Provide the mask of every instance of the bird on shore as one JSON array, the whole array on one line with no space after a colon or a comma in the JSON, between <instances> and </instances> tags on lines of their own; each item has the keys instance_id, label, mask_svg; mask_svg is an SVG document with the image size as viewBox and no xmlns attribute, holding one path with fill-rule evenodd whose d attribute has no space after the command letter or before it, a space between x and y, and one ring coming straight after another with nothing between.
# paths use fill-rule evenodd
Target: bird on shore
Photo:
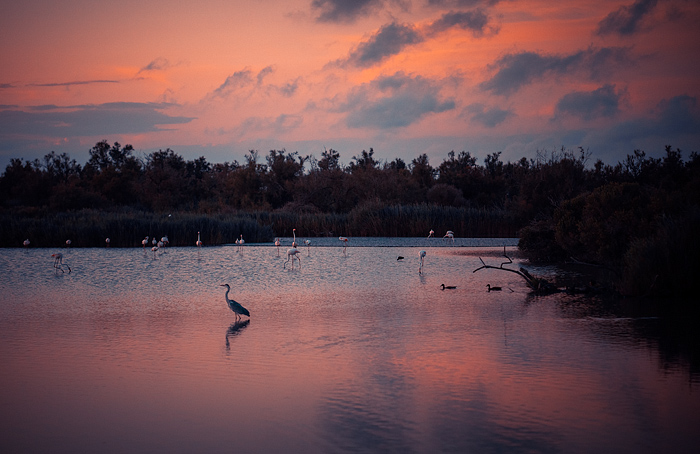
<instances>
[{"instance_id":1,"label":"bird on shore","mask_svg":"<svg viewBox=\"0 0 700 454\"><path fill-rule=\"evenodd\" d=\"M449 289L455 289L458 287L454 286L446 286L445 284L441 284L442 290Z\"/></svg>"},{"instance_id":2,"label":"bird on shore","mask_svg":"<svg viewBox=\"0 0 700 454\"><path fill-rule=\"evenodd\" d=\"M492 287L490 284L487 284L488 291L501 291L503 287L497 286Z\"/></svg>"},{"instance_id":3,"label":"bird on shore","mask_svg":"<svg viewBox=\"0 0 700 454\"><path fill-rule=\"evenodd\" d=\"M233 300L228 297L230 290L229 284L221 284L220 286L228 288L227 289L225 294L225 298L228 306L236 315L236 320L240 320L242 315L250 317L249 311L240 304L234 300Z\"/></svg>"},{"instance_id":4,"label":"bird on shore","mask_svg":"<svg viewBox=\"0 0 700 454\"><path fill-rule=\"evenodd\" d=\"M296 256L298 255L300 251L295 247L291 248L287 250L287 255L288 259L284 262L283 268L286 268L286 263L288 263L291 259L291 268L293 269L294 260L296 257L296 259L299 263L299 268L301 268L301 265L300 258Z\"/></svg>"}]
</instances>

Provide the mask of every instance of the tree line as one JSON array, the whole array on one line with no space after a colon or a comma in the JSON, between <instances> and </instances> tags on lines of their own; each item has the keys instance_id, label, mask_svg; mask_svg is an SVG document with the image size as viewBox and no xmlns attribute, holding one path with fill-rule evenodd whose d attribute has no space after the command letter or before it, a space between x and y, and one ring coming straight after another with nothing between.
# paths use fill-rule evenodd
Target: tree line
<instances>
[{"instance_id":1,"label":"tree line","mask_svg":"<svg viewBox=\"0 0 700 454\"><path fill-rule=\"evenodd\" d=\"M533 261L574 260L612 268L621 274L619 281L637 293L654 288L673 293L685 276L696 274L698 266L685 260L689 251L698 251L697 233L700 208L700 158L695 151L684 161L681 150L667 146L663 158L651 158L638 149L616 164L590 163L590 153L581 148L538 151L535 158L502 162L500 152L492 153L481 164L469 151L449 152L440 164L433 167L424 153L409 162L399 158L389 161L378 160L371 148L352 157L348 165L342 165L338 150L324 150L318 158L284 150L271 150L264 156L252 149L241 162L210 163L203 157L188 161L171 149L160 150L138 158L132 146L101 141L89 150L89 159L83 166L66 154L50 153L37 160L12 159L0 177L1 245L16 246L17 237L39 219L74 219L74 225L108 219L115 225L124 225L125 219L150 218L149 226L160 225L163 229L202 230L201 225L220 226L210 233L212 242L232 242L244 227L249 237L269 242L271 236L290 236L292 227L305 236L337 235L364 236L424 236L428 230L453 230L461 237L520 237L520 249ZM187 223L177 228L159 213L186 213ZM123 247L140 238L124 239Z\"/></svg>"}]
</instances>

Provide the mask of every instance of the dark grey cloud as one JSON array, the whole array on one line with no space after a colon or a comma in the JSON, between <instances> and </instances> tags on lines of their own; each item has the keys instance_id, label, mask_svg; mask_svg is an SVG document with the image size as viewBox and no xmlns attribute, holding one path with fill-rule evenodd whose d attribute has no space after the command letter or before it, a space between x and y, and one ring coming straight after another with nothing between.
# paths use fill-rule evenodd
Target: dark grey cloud
<instances>
[{"instance_id":1,"label":"dark grey cloud","mask_svg":"<svg viewBox=\"0 0 700 454\"><path fill-rule=\"evenodd\" d=\"M14 88L14 86L13 84L5 83L0 83L0 89L5 89Z\"/></svg>"},{"instance_id":2,"label":"dark grey cloud","mask_svg":"<svg viewBox=\"0 0 700 454\"><path fill-rule=\"evenodd\" d=\"M44 83L42 84L38 83L28 84L28 86L45 87L58 87L63 86L67 87L71 86L80 85L103 84L108 83L118 83L121 81L115 80L88 80L86 81L78 81L64 82Z\"/></svg>"},{"instance_id":3,"label":"dark grey cloud","mask_svg":"<svg viewBox=\"0 0 700 454\"><path fill-rule=\"evenodd\" d=\"M586 120L590 120L602 117L614 117L619 111L619 105L623 92L616 92L615 85L607 84L597 89L587 92L578 91L564 95L557 103L555 110L555 117L563 115L572 115Z\"/></svg>"},{"instance_id":4,"label":"dark grey cloud","mask_svg":"<svg viewBox=\"0 0 700 454\"><path fill-rule=\"evenodd\" d=\"M252 84L254 79L252 71L246 68L245 70L237 71L231 75L218 87L214 90L213 95L223 97L228 95L232 92L250 85Z\"/></svg>"},{"instance_id":5,"label":"dark grey cloud","mask_svg":"<svg viewBox=\"0 0 700 454\"><path fill-rule=\"evenodd\" d=\"M637 0L632 5L619 7L619 9L609 14L602 20L598 23L598 27L596 33L601 36L611 34L628 35L632 35L640 30L641 24L645 17L652 13L659 0Z\"/></svg>"},{"instance_id":6,"label":"dark grey cloud","mask_svg":"<svg viewBox=\"0 0 700 454\"><path fill-rule=\"evenodd\" d=\"M631 61L629 48L610 48L591 48L568 55L542 55L536 52L524 52L513 54L508 54L498 59L490 68L496 70L495 74L489 79L479 84L482 90L490 91L495 94L508 96L516 92L522 87L548 76L579 75L596 80L622 63L629 64Z\"/></svg>"},{"instance_id":7,"label":"dark grey cloud","mask_svg":"<svg viewBox=\"0 0 700 454\"><path fill-rule=\"evenodd\" d=\"M440 95L440 87L438 82L418 76L413 77L400 72L390 76L381 77L370 83L357 88L348 98L346 102L339 111L347 113L346 124L352 128L364 128L389 129L407 126L416 122L428 114L442 112L456 108L453 99L442 99Z\"/></svg>"},{"instance_id":8,"label":"dark grey cloud","mask_svg":"<svg viewBox=\"0 0 700 454\"><path fill-rule=\"evenodd\" d=\"M456 12L450 12L446 13L439 19L434 22L429 28L431 33L439 33L455 27L461 28L465 30L471 30L477 37L484 33L489 22L489 16L481 9L477 9L472 11Z\"/></svg>"},{"instance_id":9,"label":"dark grey cloud","mask_svg":"<svg viewBox=\"0 0 700 454\"><path fill-rule=\"evenodd\" d=\"M500 124L510 117L515 115L511 110L504 110L497 107L486 108L482 103L475 103L467 106L466 111L469 115L472 122L478 123L491 128Z\"/></svg>"},{"instance_id":10,"label":"dark grey cloud","mask_svg":"<svg viewBox=\"0 0 700 454\"><path fill-rule=\"evenodd\" d=\"M420 32L410 25L392 23L384 26L373 36L367 41L359 45L350 55L348 61L358 67L369 67L374 65L393 55L400 53L405 47L419 43L424 40Z\"/></svg>"},{"instance_id":11,"label":"dark grey cloud","mask_svg":"<svg viewBox=\"0 0 700 454\"><path fill-rule=\"evenodd\" d=\"M25 136L55 137L92 136L142 133L162 130L161 125L181 124L193 121L193 117L170 116L160 111L172 105L163 103L137 103L119 102L94 105L64 106L40 106L23 110L9 109L0 111L0 137Z\"/></svg>"},{"instance_id":12,"label":"dark grey cloud","mask_svg":"<svg viewBox=\"0 0 700 454\"><path fill-rule=\"evenodd\" d=\"M320 22L350 23L361 17L366 16L380 8L384 5L384 0L313 0L311 5L313 9L319 10L319 15L316 19Z\"/></svg>"},{"instance_id":13,"label":"dark grey cloud","mask_svg":"<svg viewBox=\"0 0 700 454\"><path fill-rule=\"evenodd\" d=\"M427 4L433 6L443 8L461 8L465 7L486 6L492 6L500 2L500 0L427 0Z\"/></svg>"},{"instance_id":14,"label":"dark grey cloud","mask_svg":"<svg viewBox=\"0 0 700 454\"><path fill-rule=\"evenodd\" d=\"M159 71L164 70L170 67L171 65L167 59L160 57L158 57L142 68L138 71L138 75L143 72L155 71Z\"/></svg>"}]
</instances>

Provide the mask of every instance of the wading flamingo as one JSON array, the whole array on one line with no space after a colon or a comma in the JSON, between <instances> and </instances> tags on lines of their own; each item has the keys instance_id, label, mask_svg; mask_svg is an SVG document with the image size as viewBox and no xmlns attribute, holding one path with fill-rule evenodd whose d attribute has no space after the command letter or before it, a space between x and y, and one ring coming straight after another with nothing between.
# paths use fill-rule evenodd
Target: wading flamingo
<instances>
[{"instance_id":1,"label":"wading flamingo","mask_svg":"<svg viewBox=\"0 0 700 454\"><path fill-rule=\"evenodd\" d=\"M203 243L202 242L200 237L200 233L198 230L198 237L196 242L196 246L199 247L201 247Z\"/></svg>"},{"instance_id":2,"label":"wading flamingo","mask_svg":"<svg viewBox=\"0 0 700 454\"><path fill-rule=\"evenodd\" d=\"M348 242L348 238L344 237L340 236L342 237L339 237L339 240L343 242L344 246L343 252L346 253L347 244Z\"/></svg>"},{"instance_id":3,"label":"wading flamingo","mask_svg":"<svg viewBox=\"0 0 700 454\"><path fill-rule=\"evenodd\" d=\"M149 236L146 236L144 240L142 240L142 245L145 251L145 248L148 244Z\"/></svg>"},{"instance_id":4,"label":"wading flamingo","mask_svg":"<svg viewBox=\"0 0 700 454\"><path fill-rule=\"evenodd\" d=\"M30 245L30 241L29 239L25 239L23 242L23 246L26 247L28 247Z\"/></svg>"},{"instance_id":5,"label":"wading flamingo","mask_svg":"<svg viewBox=\"0 0 700 454\"><path fill-rule=\"evenodd\" d=\"M277 255L279 258L280 254L280 251L279 251L281 244L279 238L275 238L275 239L274 243L277 249Z\"/></svg>"},{"instance_id":6,"label":"wading flamingo","mask_svg":"<svg viewBox=\"0 0 700 454\"><path fill-rule=\"evenodd\" d=\"M431 229L429 232L429 234L427 238L431 238L434 237L434 230Z\"/></svg>"},{"instance_id":7,"label":"wading flamingo","mask_svg":"<svg viewBox=\"0 0 700 454\"><path fill-rule=\"evenodd\" d=\"M61 270L64 274L65 272L62 268L63 265L62 258L63 257L61 253L55 253L51 255L54 259L54 268L58 270ZM71 268L67 265L64 265L69 269L69 273L71 272Z\"/></svg>"},{"instance_id":8,"label":"wading flamingo","mask_svg":"<svg viewBox=\"0 0 700 454\"><path fill-rule=\"evenodd\" d=\"M230 290L229 284L221 284L220 286L228 288L227 289L225 294L225 298L228 306L236 315L236 320L240 320L242 315L250 317L249 311L240 304L234 300L228 298Z\"/></svg>"},{"instance_id":9,"label":"wading flamingo","mask_svg":"<svg viewBox=\"0 0 700 454\"><path fill-rule=\"evenodd\" d=\"M151 249L153 253L153 260L156 260L157 258L157 256L158 246L153 246Z\"/></svg>"},{"instance_id":10,"label":"wading flamingo","mask_svg":"<svg viewBox=\"0 0 700 454\"><path fill-rule=\"evenodd\" d=\"M453 231L450 230L449 229L443 238L443 239L447 239L449 242L450 238L454 244L454 235Z\"/></svg>"},{"instance_id":11,"label":"wading flamingo","mask_svg":"<svg viewBox=\"0 0 700 454\"><path fill-rule=\"evenodd\" d=\"M307 256L310 256L310 247L311 241L307 239L304 242L307 247Z\"/></svg>"},{"instance_id":12,"label":"wading flamingo","mask_svg":"<svg viewBox=\"0 0 700 454\"><path fill-rule=\"evenodd\" d=\"M426 255L426 251L425 250L421 250L420 252L419 250L419 274L422 274L423 265L424 263L424 259Z\"/></svg>"},{"instance_id":13,"label":"wading flamingo","mask_svg":"<svg viewBox=\"0 0 700 454\"><path fill-rule=\"evenodd\" d=\"M107 238L105 239L106 247L109 247L110 246L110 242L111 242L110 238Z\"/></svg>"},{"instance_id":14,"label":"wading flamingo","mask_svg":"<svg viewBox=\"0 0 700 454\"><path fill-rule=\"evenodd\" d=\"M70 246L72 242L69 238L67 241L66 239L66 247L70 247Z\"/></svg>"},{"instance_id":15,"label":"wading flamingo","mask_svg":"<svg viewBox=\"0 0 700 454\"><path fill-rule=\"evenodd\" d=\"M297 247L295 231L297 230L295 229L293 229L293 240L292 247L295 248Z\"/></svg>"},{"instance_id":16,"label":"wading flamingo","mask_svg":"<svg viewBox=\"0 0 700 454\"><path fill-rule=\"evenodd\" d=\"M283 268L286 268L286 263L288 263L291 259L291 268L293 269L294 260L296 257L296 259L299 263L299 268L301 268L301 264L300 259L297 255L298 255L300 251L296 248L294 247L287 250L287 256L288 258L286 262L284 263Z\"/></svg>"}]
</instances>

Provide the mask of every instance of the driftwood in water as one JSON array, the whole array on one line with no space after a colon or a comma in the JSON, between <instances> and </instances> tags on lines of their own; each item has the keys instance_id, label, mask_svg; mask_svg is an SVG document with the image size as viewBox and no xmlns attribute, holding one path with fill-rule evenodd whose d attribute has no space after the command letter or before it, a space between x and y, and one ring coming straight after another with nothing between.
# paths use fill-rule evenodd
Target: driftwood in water
<instances>
[{"instance_id":1,"label":"driftwood in water","mask_svg":"<svg viewBox=\"0 0 700 454\"><path fill-rule=\"evenodd\" d=\"M531 275L525 268L521 267L517 270L503 267L506 265L514 263L511 258L506 255L506 247L504 246L503 256L509 261L505 262L502 262L499 266L487 265L480 256L479 259L483 265L472 272L474 273L482 269L493 269L511 272L523 277L530 288L537 293L554 293L560 290L543 278L538 278Z\"/></svg>"}]
</instances>

